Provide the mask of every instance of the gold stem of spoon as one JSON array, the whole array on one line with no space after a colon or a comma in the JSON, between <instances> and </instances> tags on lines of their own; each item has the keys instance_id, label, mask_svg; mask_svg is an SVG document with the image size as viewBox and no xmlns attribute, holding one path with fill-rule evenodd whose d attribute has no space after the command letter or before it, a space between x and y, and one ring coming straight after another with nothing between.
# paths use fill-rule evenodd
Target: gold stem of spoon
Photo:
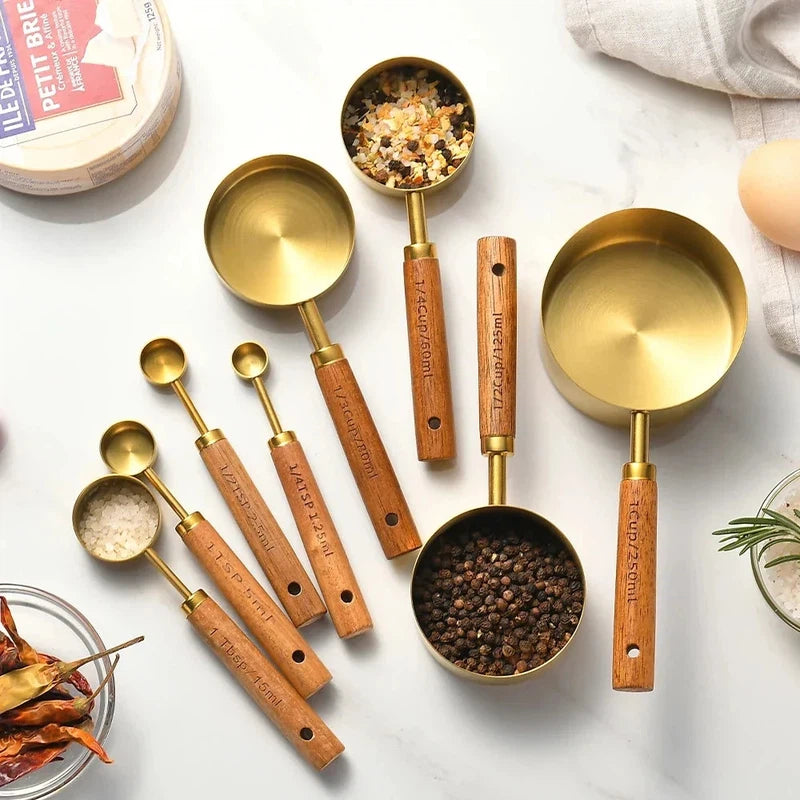
<instances>
[{"instance_id":1,"label":"gold stem of spoon","mask_svg":"<svg viewBox=\"0 0 800 800\"><path fill-rule=\"evenodd\" d=\"M263 381L260 377L254 377L252 382L257 392L270 424L273 434L277 435L283 430L273 404L272 403Z\"/></svg>"},{"instance_id":2,"label":"gold stem of spoon","mask_svg":"<svg viewBox=\"0 0 800 800\"><path fill-rule=\"evenodd\" d=\"M150 561L164 576L181 595L185 601L192 595L187 586L183 583L171 569L152 548L148 548L143 552Z\"/></svg>"},{"instance_id":3,"label":"gold stem of spoon","mask_svg":"<svg viewBox=\"0 0 800 800\"><path fill-rule=\"evenodd\" d=\"M201 435L207 433L209 430L199 412L189 396L181 380L175 380L171 385L173 389L182 402Z\"/></svg>"},{"instance_id":4,"label":"gold stem of spoon","mask_svg":"<svg viewBox=\"0 0 800 800\"><path fill-rule=\"evenodd\" d=\"M318 351L331 345L331 341L329 337L315 300L312 299L297 305L313 347Z\"/></svg>"},{"instance_id":5,"label":"gold stem of spoon","mask_svg":"<svg viewBox=\"0 0 800 800\"><path fill-rule=\"evenodd\" d=\"M410 238L411 244L426 243L428 235L423 192L414 191L406 194L406 203L410 234Z\"/></svg>"},{"instance_id":6,"label":"gold stem of spoon","mask_svg":"<svg viewBox=\"0 0 800 800\"><path fill-rule=\"evenodd\" d=\"M647 463L649 460L649 413L641 411L634 411L631 413L630 444L630 461L633 463Z\"/></svg>"},{"instance_id":7,"label":"gold stem of spoon","mask_svg":"<svg viewBox=\"0 0 800 800\"><path fill-rule=\"evenodd\" d=\"M489 505L505 505L507 496L506 487L506 453L489 452L488 456L489 460Z\"/></svg>"},{"instance_id":8,"label":"gold stem of spoon","mask_svg":"<svg viewBox=\"0 0 800 800\"><path fill-rule=\"evenodd\" d=\"M178 501L152 468L148 468L142 473L151 483L168 504L179 517L183 521L188 515L186 510Z\"/></svg>"}]
</instances>

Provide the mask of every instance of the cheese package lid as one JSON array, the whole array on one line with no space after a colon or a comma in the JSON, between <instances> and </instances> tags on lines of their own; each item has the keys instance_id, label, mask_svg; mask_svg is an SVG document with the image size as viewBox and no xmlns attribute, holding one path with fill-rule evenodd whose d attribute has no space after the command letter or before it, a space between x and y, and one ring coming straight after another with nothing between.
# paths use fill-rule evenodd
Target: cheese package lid
<instances>
[{"instance_id":1,"label":"cheese package lid","mask_svg":"<svg viewBox=\"0 0 800 800\"><path fill-rule=\"evenodd\" d=\"M142 161L160 142L174 118L180 93L181 66L161 0L0 0L0 185L25 193L47 195L67 194L93 188L121 176Z\"/></svg>"}]
</instances>

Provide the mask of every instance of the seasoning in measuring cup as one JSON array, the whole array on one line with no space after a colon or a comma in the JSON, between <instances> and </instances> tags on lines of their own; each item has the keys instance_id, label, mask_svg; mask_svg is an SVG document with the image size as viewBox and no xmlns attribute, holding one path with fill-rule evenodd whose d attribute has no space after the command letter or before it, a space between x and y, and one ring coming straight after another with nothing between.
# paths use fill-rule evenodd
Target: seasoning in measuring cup
<instances>
[{"instance_id":1,"label":"seasoning in measuring cup","mask_svg":"<svg viewBox=\"0 0 800 800\"><path fill-rule=\"evenodd\" d=\"M506 676L522 673L537 668L553 657L567 644L578 625L583 610L584 588L580 569L570 555L557 540L549 538L536 539L510 532L486 529L466 531L440 537L425 554L416 575L413 590L415 614L426 638L439 654L458 667L483 675Z\"/></svg>"},{"instance_id":2,"label":"seasoning in measuring cup","mask_svg":"<svg viewBox=\"0 0 800 800\"><path fill-rule=\"evenodd\" d=\"M152 540L159 523L159 512L154 500L146 489L127 482L121 485L116 480L100 483L88 498L78 522L79 537L90 553L104 560L121 561L138 555Z\"/></svg>"},{"instance_id":3,"label":"seasoning in measuring cup","mask_svg":"<svg viewBox=\"0 0 800 800\"><path fill-rule=\"evenodd\" d=\"M364 174L390 188L419 189L440 182L454 172L468 154L473 141L474 123L472 108L460 89L443 75L429 68L391 68L370 79L354 93L345 109L342 122L342 134L352 160Z\"/></svg>"}]
</instances>

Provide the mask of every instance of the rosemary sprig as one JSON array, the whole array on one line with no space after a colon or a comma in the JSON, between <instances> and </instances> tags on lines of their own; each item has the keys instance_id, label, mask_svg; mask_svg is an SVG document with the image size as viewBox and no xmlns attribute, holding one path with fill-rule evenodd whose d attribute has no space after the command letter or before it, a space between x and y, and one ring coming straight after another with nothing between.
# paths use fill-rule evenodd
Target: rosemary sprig
<instances>
[{"instance_id":1,"label":"rosemary sprig","mask_svg":"<svg viewBox=\"0 0 800 800\"><path fill-rule=\"evenodd\" d=\"M773 510L764 510L764 517L744 517L732 520L727 528L714 531L713 535L720 537L721 546L719 551L731 551L738 550L740 555L758 547L757 556L759 560L771 547L782 543L800 546L800 524L793 519ZM800 553L784 555L773 559L765 564L766 568L793 561L800 561ZM793 515L800 520L800 509L794 508Z\"/></svg>"}]
</instances>

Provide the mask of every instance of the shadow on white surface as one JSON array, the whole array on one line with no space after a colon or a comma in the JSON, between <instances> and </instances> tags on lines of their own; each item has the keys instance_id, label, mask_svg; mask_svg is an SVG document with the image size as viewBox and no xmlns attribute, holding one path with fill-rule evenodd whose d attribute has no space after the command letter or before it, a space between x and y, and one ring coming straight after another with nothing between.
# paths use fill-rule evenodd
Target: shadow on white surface
<instances>
[{"instance_id":1,"label":"shadow on white surface","mask_svg":"<svg viewBox=\"0 0 800 800\"><path fill-rule=\"evenodd\" d=\"M183 152L190 125L191 113L191 99L188 84L184 82L176 116L168 132L153 152L141 163L125 175L104 185L91 190L69 195L46 197L24 194L0 188L0 201L14 210L27 216L49 222L61 224L82 224L111 218L124 212L143 201L159 188L171 173Z\"/></svg>"}]
</instances>

